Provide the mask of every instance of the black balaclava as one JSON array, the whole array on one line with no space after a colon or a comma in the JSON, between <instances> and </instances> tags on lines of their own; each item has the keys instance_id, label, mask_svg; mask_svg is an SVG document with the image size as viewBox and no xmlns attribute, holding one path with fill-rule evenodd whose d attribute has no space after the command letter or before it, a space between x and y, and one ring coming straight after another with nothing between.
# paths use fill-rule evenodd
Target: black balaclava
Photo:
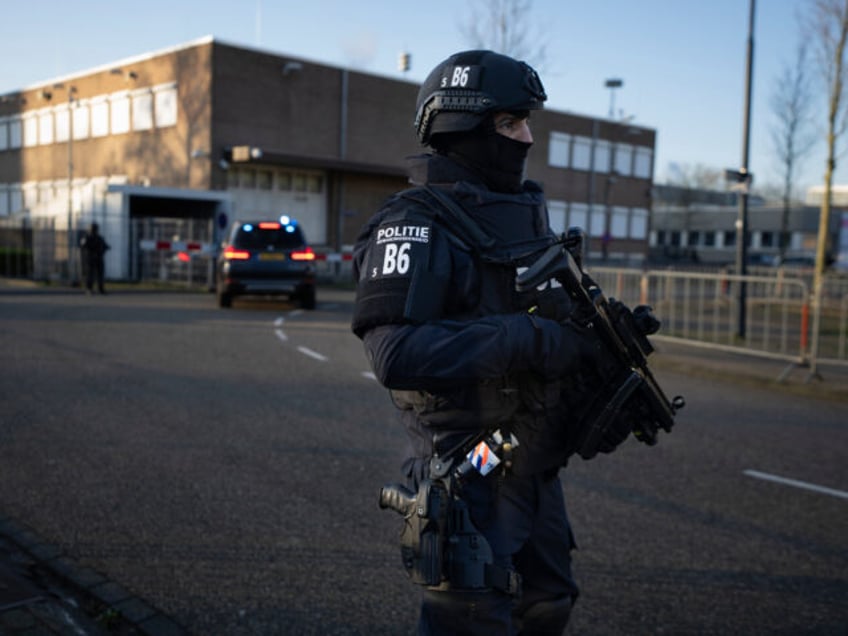
<instances>
[{"instance_id":1,"label":"black balaclava","mask_svg":"<svg viewBox=\"0 0 848 636\"><path fill-rule=\"evenodd\" d=\"M469 132L442 134L434 136L431 143L437 152L451 158L468 168L480 177L490 190L512 194L522 192L527 155L532 144L515 140L495 132L493 120L490 116L484 123Z\"/></svg>"}]
</instances>

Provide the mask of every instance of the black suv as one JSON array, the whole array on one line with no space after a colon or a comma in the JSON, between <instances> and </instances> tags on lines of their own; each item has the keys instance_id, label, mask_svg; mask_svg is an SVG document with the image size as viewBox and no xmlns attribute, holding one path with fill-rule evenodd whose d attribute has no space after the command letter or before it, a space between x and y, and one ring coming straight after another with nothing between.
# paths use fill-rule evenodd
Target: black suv
<instances>
[{"instance_id":1,"label":"black suv","mask_svg":"<svg viewBox=\"0 0 848 636\"><path fill-rule=\"evenodd\" d=\"M304 309L314 309L316 304L315 285L314 252L307 244L298 222L283 216L279 221L238 221L231 227L218 259L216 288L219 307L230 307L234 297L242 295L284 295L299 302Z\"/></svg>"}]
</instances>

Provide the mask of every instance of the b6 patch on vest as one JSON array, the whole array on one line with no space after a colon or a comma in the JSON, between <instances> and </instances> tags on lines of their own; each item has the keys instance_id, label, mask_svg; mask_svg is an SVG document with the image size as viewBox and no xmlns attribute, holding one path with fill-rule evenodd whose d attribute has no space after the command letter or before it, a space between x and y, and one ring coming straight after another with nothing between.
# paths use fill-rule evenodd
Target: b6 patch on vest
<instances>
[{"instance_id":1,"label":"b6 patch on vest","mask_svg":"<svg viewBox=\"0 0 848 636\"><path fill-rule=\"evenodd\" d=\"M384 223L376 231L370 251L367 268L363 273L363 280L375 280L410 276L417 266L425 265L428 258L431 235L431 226L417 222L397 221Z\"/></svg>"},{"instance_id":2,"label":"b6 patch on vest","mask_svg":"<svg viewBox=\"0 0 848 636\"><path fill-rule=\"evenodd\" d=\"M430 312L441 310L439 294L433 291L428 270L431 250L433 245L432 227L426 219L401 219L385 220L370 234L357 285L357 298L353 320L353 330L358 335L375 326L425 320L431 318ZM427 311L421 311L422 304Z\"/></svg>"}]
</instances>

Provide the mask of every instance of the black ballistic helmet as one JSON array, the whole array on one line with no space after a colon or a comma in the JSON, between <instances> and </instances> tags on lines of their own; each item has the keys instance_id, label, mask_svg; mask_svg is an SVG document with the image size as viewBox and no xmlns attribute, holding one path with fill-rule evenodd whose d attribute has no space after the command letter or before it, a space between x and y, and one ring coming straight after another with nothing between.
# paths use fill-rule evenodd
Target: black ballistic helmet
<instances>
[{"instance_id":1,"label":"black ballistic helmet","mask_svg":"<svg viewBox=\"0 0 848 636\"><path fill-rule=\"evenodd\" d=\"M501 111L516 111L541 109L547 97L538 74L527 64L507 56L486 50L473 50L454 54L434 68L423 83L418 95L414 125L421 144L428 144L433 134L468 131L476 127L491 113Z\"/></svg>"}]
</instances>

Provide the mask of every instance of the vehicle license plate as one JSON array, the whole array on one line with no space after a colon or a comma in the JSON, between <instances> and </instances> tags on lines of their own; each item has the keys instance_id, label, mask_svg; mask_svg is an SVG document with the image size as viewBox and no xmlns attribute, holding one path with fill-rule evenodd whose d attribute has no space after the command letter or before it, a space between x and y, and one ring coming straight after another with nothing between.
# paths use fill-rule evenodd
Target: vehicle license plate
<instances>
[{"instance_id":1,"label":"vehicle license plate","mask_svg":"<svg viewBox=\"0 0 848 636\"><path fill-rule=\"evenodd\" d=\"M270 261L280 261L285 260L286 257L285 254L279 253L264 253L259 255L259 260Z\"/></svg>"}]
</instances>

